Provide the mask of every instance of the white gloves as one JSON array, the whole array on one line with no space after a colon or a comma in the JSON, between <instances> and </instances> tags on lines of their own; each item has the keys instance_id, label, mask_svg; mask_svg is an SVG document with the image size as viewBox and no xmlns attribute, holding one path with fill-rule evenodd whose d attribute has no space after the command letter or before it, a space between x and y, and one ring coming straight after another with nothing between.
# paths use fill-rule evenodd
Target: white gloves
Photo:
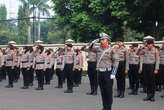
<instances>
[{"instance_id":1,"label":"white gloves","mask_svg":"<svg viewBox=\"0 0 164 110\"><path fill-rule=\"evenodd\" d=\"M110 77L111 79L115 79L115 75L113 74L111 74Z\"/></svg>"}]
</instances>

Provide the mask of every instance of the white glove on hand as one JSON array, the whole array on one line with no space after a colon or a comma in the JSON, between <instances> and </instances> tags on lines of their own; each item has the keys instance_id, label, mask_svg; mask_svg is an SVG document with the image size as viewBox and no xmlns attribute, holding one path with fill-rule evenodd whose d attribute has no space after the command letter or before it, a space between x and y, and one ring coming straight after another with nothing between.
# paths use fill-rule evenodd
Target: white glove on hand
<instances>
[{"instance_id":1,"label":"white glove on hand","mask_svg":"<svg viewBox=\"0 0 164 110\"><path fill-rule=\"evenodd\" d=\"M90 43L89 46L90 47L94 44L100 41L98 40L100 39L96 39Z\"/></svg>"},{"instance_id":2,"label":"white glove on hand","mask_svg":"<svg viewBox=\"0 0 164 110\"><path fill-rule=\"evenodd\" d=\"M111 79L115 79L115 75L111 74L110 77Z\"/></svg>"}]
</instances>

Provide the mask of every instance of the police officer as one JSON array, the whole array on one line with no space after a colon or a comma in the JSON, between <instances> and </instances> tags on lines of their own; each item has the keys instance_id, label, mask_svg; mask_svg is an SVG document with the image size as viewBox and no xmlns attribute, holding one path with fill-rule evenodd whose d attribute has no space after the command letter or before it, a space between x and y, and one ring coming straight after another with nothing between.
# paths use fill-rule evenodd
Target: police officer
<instances>
[{"instance_id":1,"label":"police officer","mask_svg":"<svg viewBox=\"0 0 164 110\"><path fill-rule=\"evenodd\" d=\"M137 95L138 94L139 82L139 76L138 72L139 68L139 55L138 48L138 44L134 43L133 45L132 43L132 46L128 53L128 66L129 70L128 74L130 74L131 78L131 83L132 81L131 87L132 91L128 94L131 95Z\"/></svg>"},{"instance_id":2,"label":"police officer","mask_svg":"<svg viewBox=\"0 0 164 110\"><path fill-rule=\"evenodd\" d=\"M125 77L128 72L128 70L127 66L128 68L127 63L128 65L127 61L128 63L128 57L127 59L128 52L126 48L125 49L123 41L121 38L118 42L118 48L115 50L117 50L117 54L118 54L120 59L118 69L116 76L117 82L117 95L114 97L124 98L125 88Z\"/></svg>"},{"instance_id":3,"label":"police officer","mask_svg":"<svg viewBox=\"0 0 164 110\"><path fill-rule=\"evenodd\" d=\"M14 50L13 62L14 66L14 82L17 82L19 78L20 74L20 55L18 51L18 48L15 47Z\"/></svg>"},{"instance_id":4,"label":"police officer","mask_svg":"<svg viewBox=\"0 0 164 110\"><path fill-rule=\"evenodd\" d=\"M46 70L44 75L45 79L45 83L46 85L50 85L51 75L51 68L52 68L50 63L51 61L50 51L48 50L46 50L45 52L45 56L46 68L45 66Z\"/></svg>"},{"instance_id":5,"label":"police officer","mask_svg":"<svg viewBox=\"0 0 164 110\"><path fill-rule=\"evenodd\" d=\"M51 69L50 70L50 79L52 80L53 79L54 71L54 67L55 61L54 52L52 48L49 49L50 53L50 58L51 56L50 65Z\"/></svg>"},{"instance_id":6,"label":"police officer","mask_svg":"<svg viewBox=\"0 0 164 110\"><path fill-rule=\"evenodd\" d=\"M64 73L67 80L67 90L63 92L66 93L73 93L73 66L74 56L74 52L72 48L72 44L66 44L66 49L64 53L64 58L65 62L64 60L65 65L64 68Z\"/></svg>"},{"instance_id":7,"label":"police officer","mask_svg":"<svg viewBox=\"0 0 164 110\"><path fill-rule=\"evenodd\" d=\"M82 50L85 50L83 51L88 52L88 57L87 55L88 59L88 64L87 73L89 78L90 86L90 90L91 88L90 92L86 93L88 95L96 95L97 93L98 84L97 79L96 62L97 64L97 54L94 52L93 52L87 48L85 47L83 47ZM94 46L93 47L97 44L94 43L94 44L90 46Z\"/></svg>"},{"instance_id":8,"label":"police officer","mask_svg":"<svg viewBox=\"0 0 164 110\"><path fill-rule=\"evenodd\" d=\"M33 50L33 47L31 45L29 48L29 86L33 86L34 74L34 67L33 69L34 61L34 54L35 54Z\"/></svg>"},{"instance_id":9,"label":"police officer","mask_svg":"<svg viewBox=\"0 0 164 110\"><path fill-rule=\"evenodd\" d=\"M148 40L146 41L147 45L147 48L144 50L143 51L141 54L141 58L140 65L139 73L141 73L142 72L142 68L143 68L143 73L144 81L147 91L147 97L142 100L146 101L150 101L149 100L153 102L155 101L155 97L154 99L155 93L155 74L159 73L158 72L159 66L159 52L154 46L154 41L152 40Z\"/></svg>"},{"instance_id":10,"label":"police officer","mask_svg":"<svg viewBox=\"0 0 164 110\"><path fill-rule=\"evenodd\" d=\"M74 83L74 87L78 87L80 85L81 79L81 75L83 64L83 59L79 49L77 49L75 50L74 61L73 69L74 75L73 74Z\"/></svg>"},{"instance_id":11,"label":"police officer","mask_svg":"<svg viewBox=\"0 0 164 110\"><path fill-rule=\"evenodd\" d=\"M21 67L23 78L24 84L23 82L23 87L20 88L24 89L28 89L29 87L30 79L29 72L30 68L29 59L29 49L26 45L24 48L23 46L23 51L21 55L21 62L22 66Z\"/></svg>"},{"instance_id":12,"label":"police officer","mask_svg":"<svg viewBox=\"0 0 164 110\"><path fill-rule=\"evenodd\" d=\"M44 47L40 45L38 45L36 51L34 59L35 63L34 66L35 64L35 70L37 75L38 83L38 88L35 89L38 90L43 90L44 88L43 89L44 79L44 75L46 63L45 60L44 52L42 51L44 51Z\"/></svg>"},{"instance_id":13,"label":"police officer","mask_svg":"<svg viewBox=\"0 0 164 110\"><path fill-rule=\"evenodd\" d=\"M111 110L112 106L113 98L112 94L113 82L113 78L115 78L115 76L117 69L119 61L118 55L117 55L115 50L111 48L110 43L111 39L110 38L107 34L103 33L100 33L100 46L96 48L93 48L91 49L92 51L97 53L97 60L96 69L98 72L98 81L100 88L102 98L103 106L103 110Z\"/></svg>"},{"instance_id":14,"label":"police officer","mask_svg":"<svg viewBox=\"0 0 164 110\"><path fill-rule=\"evenodd\" d=\"M4 80L3 79L3 71L4 61L4 57L1 47L0 49L0 81Z\"/></svg>"},{"instance_id":15,"label":"police officer","mask_svg":"<svg viewBox=\"0 0 164 110\"><path fill-rule=\"evenodd\" d=\"M14 46L10 44L9 43L7 50L6 49L5 63L7 73L8 77L8 86L7 84L6 88L13 88L13 84L14 76L13 71L14 67L13 62L13 56L14 52L13 49L14 51Z\"/></svg>"},{"instance_id":16,"label":"police officer","mask_svg":"<svg viewBox=\"0 0 164 110\"><path fill-rule=\"evenodd\" d=\"M64 49L60 48L57 50L56 57L56 73L58 80L58 86L55 87L57 88L63 88L64 72L64 56L62 52L62 50Z\"/></svg>"},{"instance_id":17,"label":"police officer","mask_svg":"<svg viewBox=\"0 0 164 110\"><path fill-rule=\"evenodd\" d=\"M160 49L160 54L159 52L160 60L159 72L160 80L160 84L162 85L164 81L164 43ZM162 95L161 98L164 98L164 95Z\"/></svg>"}]
</instances>

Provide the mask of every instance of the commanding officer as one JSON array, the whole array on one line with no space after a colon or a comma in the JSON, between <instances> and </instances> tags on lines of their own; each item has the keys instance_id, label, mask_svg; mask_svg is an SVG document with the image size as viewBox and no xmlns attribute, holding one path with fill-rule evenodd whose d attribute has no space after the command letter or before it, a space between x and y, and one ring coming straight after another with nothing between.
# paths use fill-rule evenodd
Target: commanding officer
<instances>
[{"instance_id":1,"label":"commanding officer","mask_svg":"<svg viewBox=\"0 0 164 110\"><path fill-rule=\"evenodd\" d=\"M139 55L138 50L138 44L134 44L136 43L132 44L132 46L128 53L128 64L129 70L128 74L130 74L132 83L131 88L132 89L131 93L128 94L130 95L137 95L138 94L139 82L139 76L138 72L139 68L139 57L138 53Z\"/></svg>"},{"instance_id":2,"label":"commanding officer","mask_svg":"<svg viewBox=\"0 0 164 110\"><path fill-rule=\"evenodd\" d=\"M103 106L103 110L111 110L113 99L112 93L113 83L113 78L115 78L115 76L117 69L119 61L118 55L117 55L115 50L111 48L110 44L111 40L108 35L104 33L100 33L100 46L95 48L91 48L90 50L96 53L97 53L97 60L96 69L98 72L98 80L100 87L101 94L102 98Z\"/></svg>"},{"instance_id":3,"label":"commanding officer","mask_svg":"<svg viewBox=\"0 0 164 110\"><path fill-rule=\"evenodd\" d=\"M141 73L143 68L143 72L144 81L147 91L147 97L142 100L147 101L149 101L147 100L154 101L155 101L154 94L155 96L155 74L159 73L158 72L159 66L159 52L154 46L154 41L152 40L148 40L146 41L147 45L147 48L142 51L141 56L140 66L139 73Z\"/></svg>"},{"instance_id":4,"label":"commanding officer","mask_svg":"<svg viewBox=\"0 0 164 110\"><path fill-rule=\"evenodd\" d=\"M96 60L97 62L97 56L95 52L93 52L85 47L84 47L80 50L84 51L83 50L86 52L88 52L88 66L87 70L89 71L87 71L90 83L90 85L91 91L86 94L88 95L96 95L97 93L98 84L97 79L96 62L97 64ZM93 44L89 46L94 46L97 44L93 43L95 44Z\"/></svg>"},{"instance_id":5,"label":"commanding officer","mask_svg":"<svg viewBox=\"0 0 164 110\"><path fill-rule=\"evenodd\" d=\"M115 50L117 50L117 54L118 54L120 59L118 69L116 76L117 82L117 95L114 97L124 98L125 88L125 77L128 72L128 70L127 66L128 68L127 63L128 65L127 61L128 63L128 57L127 59L128 52L126 48L124 46L123 40L119 40L118 42L118 46L120 46Z\"/></svg>"},{"instance_id":6,"label":"commanding officer","mask_svg":"<svg viewBox=\"0 0 164 110\"><path fill-rule=\"evenodd\" d=\"M23 51L21 55L21 61L22 65L21 70L22 68L22 72L24 84L24 86L20 88L24 89L28 89L29 87L30 78L29 73L30 68L28 67L30 67L29 62L29 49L26 45L23 49Z\"/></svg>"},{"instance_id":7,"label":"commanding officer","mask_svg":"<svg viewBox=\"0 0 164 110\"><path fill-rule=\"evenodd\" d=\"M14 51L13 53L14 47L13 45L9 45L6 51L7 51L5 58L5 64L8 77L8 86L7 84L6 88L13 88L13 84L14 76L13 71L14 67L13 63L13 59Z\"/></svg>"},{"instance_id":8,"label":"commanding officer","mask_svg":"<svg viewBox=\"0 0 164 110\"><path fill-rule=\"evenodd\" d=\"M163 85L164 79L164 43L160 49L160 54L159 52L160 60L159 72L160 80L160 84ZM162 95L161 98L164 98L164 95Z\"/></svg>"},{"instance_id":9,"label":"commanding officer","mask_svg":"<svg viewBox=\"0 0 164 110\"><path fill-rule=\"evenodd\" d=\"M36 51L34 59L35 65L34 63L35 67L35 70L37 75L38 83L38 88L35 89L38 90L43 90L44 88L43 89L44 79L44 75L46 63L45 60L44 52L42 51L44 51L44 47L40 45L38 45Z\"/></svg>"},{"instance_id":10,"label":"commanding officer","mask_svg":"<svg viewBox=\"0 0 164 110\"><path fill-rule=\"evenodd\" d=\"M67 80L67 90L63 92L66 93L72 93L73 91L73 70L72 72L73 68L74 55L74 51L72 49L72 44L65 44L67 45L66 49L64 53L64 58L65 62L64 60L65 65L64 69L64 73Z\"/></svg>"}]
</instances>

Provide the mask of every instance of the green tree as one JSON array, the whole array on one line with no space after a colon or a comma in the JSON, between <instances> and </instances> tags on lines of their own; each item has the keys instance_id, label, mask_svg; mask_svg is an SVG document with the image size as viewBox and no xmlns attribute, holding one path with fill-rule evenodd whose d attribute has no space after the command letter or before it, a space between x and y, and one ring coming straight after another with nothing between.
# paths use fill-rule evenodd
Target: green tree
<instances>
[{"instance_id":1,"label":"green tree","mask_svg":"<svg viewBox=\"0 0 164 110\"><path fill-rule=\"evenodd\" d=\"M28 43L27 42L27 34L28 36L27 29L28 25L26 20L19 20L18 23L18 36L19 40L18 38L19 42L19 43L24 44ZM19 6L18 15L18 19L20 19L26 17L26 11L25 7L21 6Z\"/></svg>"},{"instance_id":2,"label":"green tree","mask_svg":"<svg viewBox=\"0 0 164 110\"><path fill-rule=\"evenodd\" d=\"M1 5L0 8L0 20L6 20L7 18L7 10L5 5ZM7 22L3 21L0 21L0 30L4 30L8 28L7 26Z\"/></svg>"}]
</instances>

